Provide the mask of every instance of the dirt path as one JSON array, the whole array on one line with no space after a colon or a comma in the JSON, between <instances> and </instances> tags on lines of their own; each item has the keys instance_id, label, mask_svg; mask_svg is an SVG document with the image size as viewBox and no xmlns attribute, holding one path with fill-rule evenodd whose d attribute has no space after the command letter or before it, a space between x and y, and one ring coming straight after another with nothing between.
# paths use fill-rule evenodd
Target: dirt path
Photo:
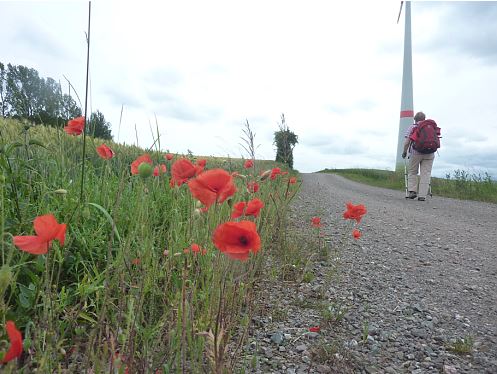
<instances>
[{"instance_id":1,"label":"dirt path","mask_svg":"<svg viewBox=\"0 0 497 374\"><path fill-rule=\"evenodd\" d=\"M315 277L308 283L273 281L263 295L261 303L267 308L254 319L258 327L253 331L247 353L252 359L252 372L297 373L366 372L407 373L497 373L497 205L434 197L422 202L405 199L402 192L370 187L330 174L302 174L303 182L302 191L294 201L291 212L292 225L296 228L309 226L309 216L321 216L331 253L339 253L339 260L313 261L312 270ZM341 218L347 201L366 205L368 212L360 225L363 237L336 251L338 234L351 231L351 224ZM320 333L308 333L308 326L321 325ZM335 274L330 284L330 274Z\"/></svg>"}]
</instances>

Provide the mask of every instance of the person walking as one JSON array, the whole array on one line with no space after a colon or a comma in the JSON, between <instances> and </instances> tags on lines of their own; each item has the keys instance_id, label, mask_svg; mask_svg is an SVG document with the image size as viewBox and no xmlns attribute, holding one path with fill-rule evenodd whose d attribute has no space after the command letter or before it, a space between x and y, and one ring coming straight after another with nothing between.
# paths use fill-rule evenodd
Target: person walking
<instances>
[{"instance_id":1,"label":"person walking","mask_svg":"<svg viewBox=\"0 0 497 374\"><path fill-rule=\"evenodd\" d=\"M408 198L413 199L417 198L420 201L425 201L429 190L432 168L435 156L435 151L428 153L421 153L414 148L414 143L412 139L412 136L418 125L421 121L425 121L426 115L422 112L418 112L414 117L415 123L408 128L405 135L404 149L401 157L405 159L409 151L409 156L407 186L409 193ZM419 174L419 188L418 185L418 172Z\"/></svg>"}]
</instances>

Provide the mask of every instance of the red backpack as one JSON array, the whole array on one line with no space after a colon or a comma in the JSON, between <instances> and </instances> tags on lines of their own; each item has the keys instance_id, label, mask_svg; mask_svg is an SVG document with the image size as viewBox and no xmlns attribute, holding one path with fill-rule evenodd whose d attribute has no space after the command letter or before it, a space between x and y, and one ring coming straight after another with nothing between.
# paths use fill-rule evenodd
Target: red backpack
<instances>
[{"instance_id":1,"label":"red backpack","mask_svg":"<svg viewBox=\"0 0 497 374\"><path fill-rule=\"evenodd\" d=\"M418 122L416 126L409 137L412 141L413 147L416 151L420 153L427 154L436 152L440 145L441 130L433 120L428 119L423 121Z\"/></svg>"}]
</instances>

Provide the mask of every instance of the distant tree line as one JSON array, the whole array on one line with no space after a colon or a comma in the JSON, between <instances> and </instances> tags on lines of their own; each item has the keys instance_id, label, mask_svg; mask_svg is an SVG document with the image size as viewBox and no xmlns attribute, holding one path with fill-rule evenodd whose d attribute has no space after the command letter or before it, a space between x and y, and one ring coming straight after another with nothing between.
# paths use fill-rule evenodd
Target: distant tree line
<instances>
[{"instance_id":1,"label":"distant tree line","mask_svg":"<svg viewBox=\"0 0 497 374\"><path fill-rule=\"evenodd\" d=\"M65 126L68 120L82 115L82 109L69 94L62 93L61 85L53 79L40 77L37 70L20 65L4 64L0 61L0 116L18 119L26 119L36 124L42 124L57 127ZM91 114L88 129L88 134L105 139L112 139L110 123L106 121L104 115L98 110Z\"/></svg>"}]
</instances>

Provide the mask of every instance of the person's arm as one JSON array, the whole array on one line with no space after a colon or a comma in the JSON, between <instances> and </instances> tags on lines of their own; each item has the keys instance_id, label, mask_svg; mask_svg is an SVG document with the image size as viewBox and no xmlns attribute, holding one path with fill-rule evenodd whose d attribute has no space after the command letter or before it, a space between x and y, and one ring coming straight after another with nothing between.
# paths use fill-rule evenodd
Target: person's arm
<instances>
[{"instance_id":1,"label":"person's arm","mask_svg":"<svg viewBox=\"0 0 497 374\"><path fill-rule=\"evenodd\" d=\"M403 152L402 154L402 158L405 158L407 154L407 151L410 145L411 141L409 137L406 137L405 139Z\"/></svg>"},{"instance_id":2,"label":"person's arm","mask_svg":"<svg viewBox=\"0 0 497 374\"><path fill-rule=\"evenodd\" d=\"M407 156L407 152L412 142L412 141L410 138L412 133L414 129L414 125L411 125L408 129L405 136L404 147L402 155L402 158L404 158Z\"/></svg>"}]
</instances>

